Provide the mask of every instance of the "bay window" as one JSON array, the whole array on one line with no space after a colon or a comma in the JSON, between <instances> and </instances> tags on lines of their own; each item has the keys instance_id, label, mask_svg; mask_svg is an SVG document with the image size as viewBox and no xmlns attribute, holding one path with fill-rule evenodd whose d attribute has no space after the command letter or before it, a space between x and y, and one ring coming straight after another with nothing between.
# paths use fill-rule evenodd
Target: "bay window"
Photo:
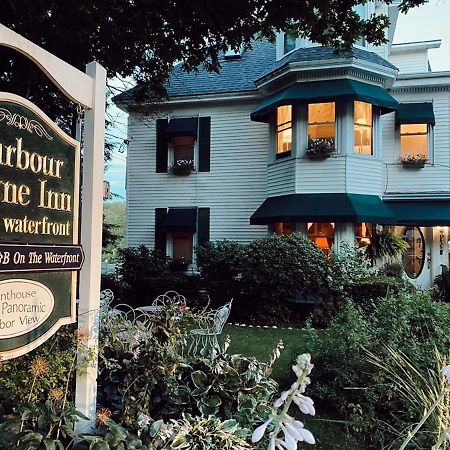
<instances>
[{"instance_id":1,"label":"bay window","mask_svg":"<svg viewBox=\"0 0 450 450\"><path fill-rule=\"evenodd\" d=\"M275 145L276 157L277 159L291 155L292 147L292 105L285 105L277 108L276 113L276 141Z\"/></svg>"},{"instance_id":2,"label":"bay window","mask_svg":"<svg viewBox=\"0 0 450 450\"><path fill-rule=\"evenodd\" d=\"M373 155L373 113L371 104L359 101L354 101L354 153L368 155Z\"/></svg>"}]
</instances>

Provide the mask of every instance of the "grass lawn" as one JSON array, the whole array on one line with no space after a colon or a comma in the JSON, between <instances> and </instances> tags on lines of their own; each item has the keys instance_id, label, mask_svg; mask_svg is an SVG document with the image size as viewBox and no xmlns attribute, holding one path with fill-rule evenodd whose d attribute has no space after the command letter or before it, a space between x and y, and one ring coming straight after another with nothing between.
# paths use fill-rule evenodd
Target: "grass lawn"
<instances>
[{"instance_id":1,"label":"grass lawn","mask_svg":"<svg viewBox=\"0 0 450 450\"><path fill-rule=\"evenodd\" d=\"M291 368L292 363L296 356L305 351L303 344L306 332L297 329L293 330L277 328L258 328L242 327L231 325L226 325L222 333L222 342L226 335L230 335L231 341L229 353L239 353L245 356L253 356L263 362L269 360L272 350L281 338L285 347L280 358L275 364L272 376L280 385L280 389L286 389L294 380L294 375ZM309 448L317 450L361 450L361 446L348 436L343 425L335 421L337 417L332 417L329 412L321 410L317 406L317 416L312 417L299 414L298 418L305 423L306 427L312 431L317 441L315 446L304 445L300 448ZM314 369L311 375L312 383L314 383Z\"/></svg>"}]
</instances>

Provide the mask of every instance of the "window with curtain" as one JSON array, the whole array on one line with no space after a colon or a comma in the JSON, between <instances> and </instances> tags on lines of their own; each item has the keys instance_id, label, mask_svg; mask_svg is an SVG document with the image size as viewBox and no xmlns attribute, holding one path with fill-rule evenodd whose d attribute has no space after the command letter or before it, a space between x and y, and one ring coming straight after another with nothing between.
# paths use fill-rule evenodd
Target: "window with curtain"
<instances>
[{"instance_id":1,"label":"window with curtain","mask_svg":"<svg viewBox=\"0 0 450 450\"><path fill-rule=\"evenodd\" d=\"M427 124L400 124L400 155L402 160L414 157L424 157L421 159L428 159L429 155L428 146L428 133L429 129Z\"/></svg>"},{"instance_id":2,"label":"window with curtain","mask_svg":"<svg viewBox=\"0 0 450 450\"><path fill-rule=\"evenodd\" d=\"M292 145L292 105L277 107L276 114L276 159L280 158L291 155Z\"/></svg>"},{"instance_id":3,"label":"window with curtain","mask_svg":"<svg viewBox=\"0 0 450 450\"><path fill-rule=\"evenodd\" d=\"M172 256L173 260L178 261L184 261L189 264L192 263L193 249L193 232L172 232Z\"/></svg>"},{"instance_id":4,"label":"window with curtain","mask_svg":"<svg viewBox=\"0 0 450 450\"><path fill-rule=\"evenodd\" d=\"M335 102L329 102L327 103L317 103L308 105L308 147L310 147L312 142L319 140L326 141L330 146L335 147Z\"/></svg>"},{"instance_id":5,"label":"window with curtain","mask_svg":"<svg viewBox=\"0 0 450 450\"><path fill-rule=\"evenodd\" d=\"M359 101L354 101L354 153L368 155L373 155L373 113L371 104Z\"/></svg>"}]
</instances>

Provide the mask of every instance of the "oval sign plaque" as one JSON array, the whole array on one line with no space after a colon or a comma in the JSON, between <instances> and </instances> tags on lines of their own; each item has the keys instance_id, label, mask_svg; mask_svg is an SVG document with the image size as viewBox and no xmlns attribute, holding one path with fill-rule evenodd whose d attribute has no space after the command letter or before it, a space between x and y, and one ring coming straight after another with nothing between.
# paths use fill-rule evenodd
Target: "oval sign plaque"
<instances>
[{"instance_id":1,"label":"oval sign plaque","mask_svg":"<svg viewBox=\"0 0 450 450\"><path fill-rule=\"evenodd\" d=\"M24 279L12 279L8 280L0 281L0 339L6 339L26 334L44 323L54 309L54 297L51 291L44 285L36 281Z\"/></svg>"}]
</instances>

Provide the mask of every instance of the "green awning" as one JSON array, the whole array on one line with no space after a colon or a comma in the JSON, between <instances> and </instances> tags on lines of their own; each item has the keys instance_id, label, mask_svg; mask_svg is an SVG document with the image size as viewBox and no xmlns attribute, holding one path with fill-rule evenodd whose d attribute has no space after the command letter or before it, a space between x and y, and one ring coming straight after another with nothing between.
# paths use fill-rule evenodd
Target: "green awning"
<instances>
[{"instance_id":1,"label":"green awning","mask_svg":"<svg viewBox=\"0 0 450 450\"><path fill-rule=\"evenodd\" d=\"M268 122L270 114L279 106L323 102L357 100L369 103L380 107L382 114L394 111L398 106L398 102L383 88L373 85L353 80L345 79L340 80L309 82L295 84L263 100L251 114L251 120L258 122Z\"/></svg>"},{"instance_id":2,"label":"green awning","mask_svg":"<svg viewBox=\"0 0 450 450\"><path fill-rule=\"evenodd\" d=\"M197 215L197 208L169 208L168 212L164 217L161 224L162 229L166 232L181 231L196 233Z\"/></svg>"},{"instance_id":3,"label":"green awning","mask_svg":"<svg viewBox=\"0 0 450 450\"><path fill-rule=\"evenodd\" d=\"M198 118L175 118L170 120L165 130L165 134L166 138L170 139L176 137L192 136L195 139L197 139L198 122Z\"/></svg>"},{"instance_id":4,"label":"green awning","mask_svg":"<svg viewBox=\"0 0 450 450\"><path fill-rule=\"evenodd\" d=\"M392 210L396 217L397 224L401 225L422 226L450 226L450 200L431 200L423 201L417 200L403 201L398 200L394 201L385 201L387 206Z\"/></svg>"},{"instance_id":5,"label":"green awning","mask_svg":"<svg viewBox=\"0 0 450 450\"><path fill-rule=\"evenodd\" d=\"M396 113L396 124L428 124L434 127L435 123L435 120L433 108L433 105L430 101L425 103L400 103Z\"/></svg>"},{"instance_id":6,"label":"green awning","mask_svg":"<svg viewBox=\"0 0 450 450\"><path fill-rule=\"evenodd\" d=\"M340 193L322 193L318 194L292 194L267 198L250 218L250 225L260 225L281 222L293 223L298 222L313 222L366 223L389 224L395 223L395 218L392 212L379 196L358 194Z\"/></svg>"}]
</instances>

